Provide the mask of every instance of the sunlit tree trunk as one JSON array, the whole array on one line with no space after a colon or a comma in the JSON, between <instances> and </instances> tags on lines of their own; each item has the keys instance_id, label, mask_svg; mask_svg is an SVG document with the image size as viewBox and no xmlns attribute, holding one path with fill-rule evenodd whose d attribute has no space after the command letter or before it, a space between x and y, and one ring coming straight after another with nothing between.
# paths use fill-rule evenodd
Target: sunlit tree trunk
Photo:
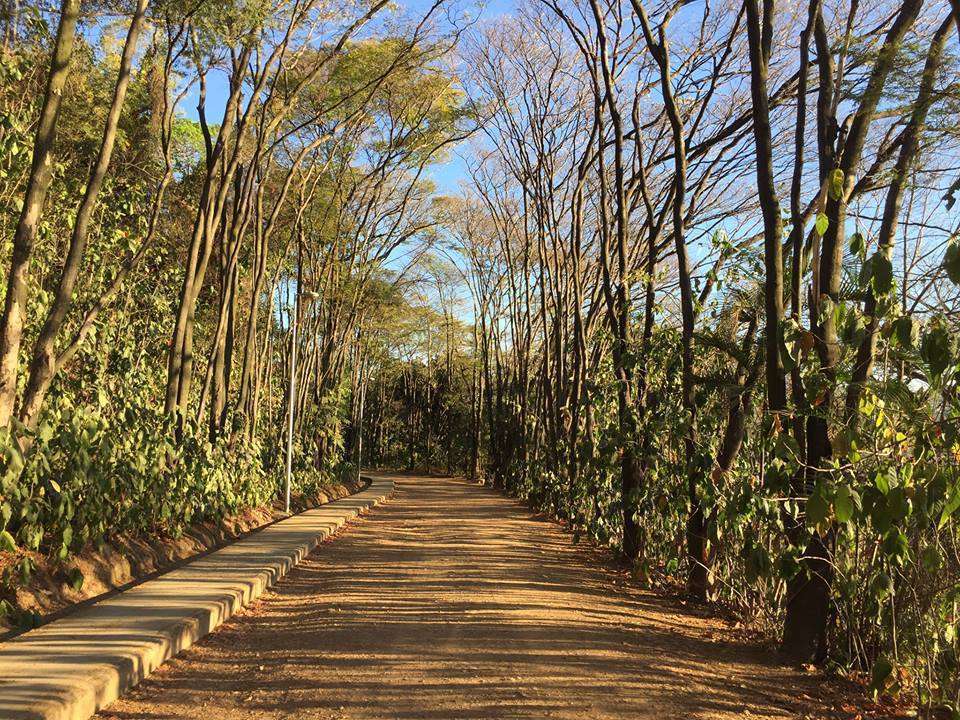
<instances>
[{"instance_id":1,"label":"sunlit tree trunk","mask_svg":"<svg viewBox=\"0 0 960 720\"><path fill-rule=\"evenodd\" d=\"M63 0L60 7L60 17L33 147L32 163L18 223L14 234L12 259L9 267L3 313L0 323L0 427L7 427L14 412L19 374L19 355L22 338L27 291L28 273L43 206L52 179L53 147L56 139L62 98L74 47L76 28L80 7L80 0Z\"/></svg>"}]
</instances>

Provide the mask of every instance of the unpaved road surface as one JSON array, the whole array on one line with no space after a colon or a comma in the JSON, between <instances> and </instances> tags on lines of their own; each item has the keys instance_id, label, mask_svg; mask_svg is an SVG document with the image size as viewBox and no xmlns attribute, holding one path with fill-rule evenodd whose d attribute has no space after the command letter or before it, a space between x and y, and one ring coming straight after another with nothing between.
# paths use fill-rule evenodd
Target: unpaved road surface
<instances>
[{"instance_id":1,"label":"unpaved road surface","mask_svg":"<svg viewBox=\"0 0 960 720\"><path fill-rule=\"evenodd\" d=\"M396 497L351 525L342 535L324 544L256 604L168 664L97 717L104 720L330 718L618 718L669 720L680 718L797 718L810 710L809 701L799 702L814 680L774 664L770 654L713 638L720 626L655 595L629 587L595 550L573 545L561 527L534 517L516 502L462 480L398 477Z\"/></svg>"}]
</instances>

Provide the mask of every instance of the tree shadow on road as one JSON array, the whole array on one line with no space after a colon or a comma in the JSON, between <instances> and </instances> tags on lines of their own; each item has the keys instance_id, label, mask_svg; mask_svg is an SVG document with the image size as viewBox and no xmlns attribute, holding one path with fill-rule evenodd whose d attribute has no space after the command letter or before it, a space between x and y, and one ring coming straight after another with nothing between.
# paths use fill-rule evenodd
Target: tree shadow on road
<instances>
[{"instance_id":1,"label":"tree shadow on road","mask_svg":"<svg viewBox=\"0 0 960 720\"><path fill-rule=\"evenodd\" d=\"M237 617L148 680L99 717L120 720L164 718L513 718L517 717L646 718L798 717L810 703L802 697L813 686L800 674L776 665L766 651L711 639L715 622L688 614L672 602L626 585L587 547L573 545L558 525L538 520L513 501L458 479L399 478L397 497L333 543L322 546L252 610Z\"/></svg>"}]
</instances>

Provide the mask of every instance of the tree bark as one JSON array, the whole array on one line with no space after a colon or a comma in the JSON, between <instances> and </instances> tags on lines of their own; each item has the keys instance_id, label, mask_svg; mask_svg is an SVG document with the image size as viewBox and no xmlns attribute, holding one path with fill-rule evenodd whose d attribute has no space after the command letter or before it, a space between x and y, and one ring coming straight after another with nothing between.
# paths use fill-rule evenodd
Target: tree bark
<instances>
[{"instance_id":1,"label":"tree bark","mask_svg":"<svg viewBox=\"0 0 960 720\"><path fill-rule=\"evenodd\" d=\"M828 225L822 239L814 301L819 305L810 311L815 346L826 388L807 421L807 466L811 469L805 485L812 485L821 474L827 472L824 462L834 457L827 412L832 407L840 352L835 314L832 309L840 300L841 267L847 206L871 122L903 38L918 16L923 0L905 0L885 37L841 149L836 167L843 175L841 192L829 192L825 210ZM804 551L800 572L788 582L782 651L795 662L821 661L827 654L827 629L833 582L832 549L834 533L832 529L824 533L814 531ZM818 101L818 135L821 139L821 168L825 167L824 152L836 157L831 143L824 147L836 122L822 94ZM818 21L817 33L818 53L824 51L823 30ZM829 83L824 85L821 78L821 92L831 92Z\"/></svg>"},{"instance_id":2,"label":"tree bark","mask_svg":"<svg viewBox=\"0 0 960 720\"><path fill-rule=\"evenodd\" d=\"M56 137L63 92L74 47L76 28L80 6L79 0L62 0L61 13L33 148L32 164L19 220L15 231L11 264L9 268L3 314L0 320L0 428L8 427L15 405L19 372L19 353L22 340L29 265L32 256L42 209L52 178L53 149Z\"/></svg>"},{"instance_id":3,"label":"tree bark","mask_svg":"<svg viewBox=\"0 0 960 720\"><path fill-rule=\"evenodd\" d=\"M97 159L89 177L84 195L75 217L69 248L52 304L34 346L27 384L19 414L21 422L32 429L36 424L41 407L56 371L56 341L71 306L75 286L87 244L90 221L112 158L120 117L130 79L133 59L149 0L139 0L129 28L122 53L112 100L105 123Z\"/></svg>"}]
</instances>

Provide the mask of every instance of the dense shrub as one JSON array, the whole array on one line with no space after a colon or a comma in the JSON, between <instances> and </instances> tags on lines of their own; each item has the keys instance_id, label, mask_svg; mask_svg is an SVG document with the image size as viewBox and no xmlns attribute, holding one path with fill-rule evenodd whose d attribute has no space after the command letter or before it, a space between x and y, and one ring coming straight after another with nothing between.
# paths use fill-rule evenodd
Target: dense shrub
<instances>
[{"instance_id":1,"label":"dense shrub","mask_svg":"<svg viewBox=\"0 0 960 720\"><path fill-rule=\"evenodd\" d=\"M179 443L171 442L173 423L155 411L130 407L110 422L90 407L69 407L65 402L55 417L49 417L34 434L19 436L31 445L27 453L21 452L15 439L8 437L3 448L7 471L0 491L4 499L2 510L12 541L28 549L56 552L62 557L89 542L97 542L118 532L179 534L186 527L201 520L224 517L268 502L277 495L278 475L265 471L257 444L246 444L232 449L212 444L198 433L190 434Z\"/></svg>"}]
</instances>

